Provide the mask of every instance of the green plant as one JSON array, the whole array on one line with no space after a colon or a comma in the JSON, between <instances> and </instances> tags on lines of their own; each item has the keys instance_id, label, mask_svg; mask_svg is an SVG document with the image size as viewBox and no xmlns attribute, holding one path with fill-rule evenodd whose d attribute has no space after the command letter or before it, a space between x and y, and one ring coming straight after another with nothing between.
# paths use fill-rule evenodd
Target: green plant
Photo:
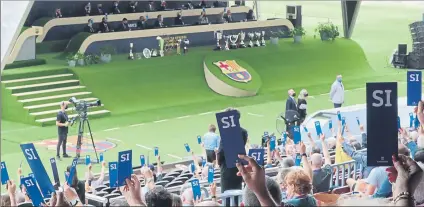
<instances>
[{"instance_id":1,"label":"green plant","mask_svg":"<svg viewBox=\"0 0 424 207\"><path fill-rule=\"evenodd\" d=\"M100 62L100 57L97 55L93 54L89 54L85 56L85 60L86 64L96 64Z\"/></svg>"},{"instance_id":2,"label":"green plant","mask_svg":"<svg viewBox=\"0 0 424 207\"><path fill-rule=\"evenodd\" d=\"M85 55L83 53L79 52L78 51L75 55L76 59L80 60L81 59L85 59Z\"/></svg>"},{"instance_id":3,"label":"green plant","mask_svg":"<svg viewBox=\"0 0 424 207\"><path fill-rule=\"evenodd\" d=\"M318 32L320 35L327 34L329 38L333 40L337 37L339 36L339 34L338 27L336 26L331 22L328 22L324 23L320 23L316 29L315 28L315 32Z\"/></svg>"},{"instance_id":4,"label":"green plant","mask_svg":"<svg viewBox=\"0 0 424 207\"><path fill-rule=\"evenodd\" d=\"M76 54L70 53L69 53L66 58L67 61L74 61L78 59Z\"/></svg>"},{"instance_id":5,"label":"green plant","mask_svg":"<svg viewBox=\"0 0 424 207\"><path fill-rule=\"evenodd\" d=\"M282 30L278 30L274 32L275 31L272 31L270 33L270 37L274 38L278 38L286 36L285 32L282 31Z\"/></svg>"},{"instance_id":6,"label":"green plant","mask_svg":"<svg viewBox=\"0 0 424 207\"><path fill-rule=\"evenodd\" d=\"M114 47L107 45L109 46L105 46L101 48L100 47L100 51L101 55L109 54L113 55L111 54L115 54L116 50L115 52L115 48L112 48Z\"/></svg>"},{"instance_id":7,"label":"green plant","mask_svg":"<svg viewBox=\"0 0 424 207\"><path fill-rule=\"evenodd\" d=\"M290 31L291 36L304 36L306 33L305 29L302 27L298 27L294 28L294 29Z\"/></svg>"}]
</instances>

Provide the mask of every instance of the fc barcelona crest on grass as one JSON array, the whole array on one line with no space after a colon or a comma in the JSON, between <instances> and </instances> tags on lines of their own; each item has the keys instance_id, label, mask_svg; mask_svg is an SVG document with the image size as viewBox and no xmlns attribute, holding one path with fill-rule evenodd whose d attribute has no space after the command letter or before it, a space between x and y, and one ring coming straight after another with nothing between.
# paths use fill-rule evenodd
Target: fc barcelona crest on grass
<instances>
[{"instance_id":1,"label":"fc barcelona crest on grass","mask_svg":"<svg viewBox=\"0 0 424 207\"><path fill-rule=\"evenodd\" d=\"M238 64L235 60L228 60L224 61L220 61L214 62L214 65L221 69L222 73L224 74L231 79L238 82L248 82L251 80L251 76L249 72L244 68Z\"/></svg>"}]
</instances>

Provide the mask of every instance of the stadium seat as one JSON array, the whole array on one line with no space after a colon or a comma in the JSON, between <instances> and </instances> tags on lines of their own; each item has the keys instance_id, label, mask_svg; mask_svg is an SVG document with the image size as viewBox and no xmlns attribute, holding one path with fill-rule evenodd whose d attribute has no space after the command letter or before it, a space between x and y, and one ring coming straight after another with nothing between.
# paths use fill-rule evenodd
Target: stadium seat
<instances>
[{"instance_id":1,"label":"stadium seat","mask_svg":"<svg viewBox=\"0 0 424 207\"><path fill-rule=\"evenodd\" d=\"M111 193L111 194L115 194L114 193L122 195L121 191L117 188L118 189L113 190Z\"/></svg>"},{"instance_id":2,"label":"stadium seat","mask_svg":"<svg viewBox=\"0 0 424 207\"><path fill-rule=\"evenodd\" d=\"M111 192L115 190L115 188L108 188L101 190L108 193L108 194L113 193Z\"/></svg>"},{"instance_id":3,"label":"stadium seat","mask_svg":"<svg viewBox=\"0 0 424 207\"><path fill-rule=\"evenodd\" d=\"M102 197L108 194L108 193L104 191L100 191L96 193L96 195Z\"/></svg>"},{"instance_id":4,"label":"stadium seat","mask_svg":"<svg viewBox=\"0 0 424 207\"><path fill-rule=\"evenodd\" d=\"M172 171L174 172L170 172L165 175L165 177L173 176L174 177L178 176L182 173L180 172L176 172Z\"/></svg>"},{"instance_id":5,"label":"stadium seat","mask_svg":"<svg viewBox=\"0 0 424 207\"><path fill-rule=\"evenodd\" d=\"M165 186L165 185L169 183L169 181L164 180L162 181L156 182L155 185Z\"/></svg>"},{"instance_id":6,"label":"stadium seat","mask_svg":"<svg viewBox=\"0 0 424 207\"><path fill-rule=\"evenodd\" d=\"M100 185L95 188L95 189L97 192L107 188L109 187L105 185Z\"/></svg>"},{"instance_id":7,"label":"stadium seat","mask_svg":"<svg viewBox=\"0 0 424 207\"><path fill-rule=\"evenodd\" d=\"M165 181L171 182L171 181L175 179L175 177L167 176L169 177L163 177L162 180Z\"/></svg>"},{"instance_id":8,"label":"stadium seat","mask_svg":"<svg viewBox=\"0 0 424 207\"><path fill-rule=\"evenodd\" d=\"M184 183L180 181L174 181L165 185L165 188L168 188L182 185Z\"/></svg>"},{"instance_id":9,"label":"stadium seat","mask_svg":"<svg viewBox=\"0 0 424 207\"><path fill-rule=\"evenodd\" d=\"M176 179L171 182L175 182L180 181L183 183L184 183L190 178L184 177L177 177Z\"/></svg>"},{"instance_id":10,"label":"stadium seat","mask_svg":"<svg viewBox=\"0 0 424 207\"><path fill-rule=\"evenodd\" d=\"M114 198L122 195L115 193L111 194L108 194L102 197L109 199Z\"/></svg>"}]
</instances>

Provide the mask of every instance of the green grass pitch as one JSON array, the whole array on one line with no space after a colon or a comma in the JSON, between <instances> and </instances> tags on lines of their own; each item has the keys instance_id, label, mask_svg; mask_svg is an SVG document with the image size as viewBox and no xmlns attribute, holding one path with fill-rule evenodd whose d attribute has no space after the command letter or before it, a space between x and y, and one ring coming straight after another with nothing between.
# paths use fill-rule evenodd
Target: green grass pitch
<instances>
[{"instance_id":1,"label":"green grass pitch","mask_svg":"<svg viewBox=\"0 0 424 207\"><path fill-rule=\"evenodd\" d=\"M409 24L422 18L423 6L413 6L400 4L364 2L360 10L352 40L340 38L333 42L324 43L314 38L313 30L319 22L331 20L342 28L340 2L324 2L303 1L294 3L303 5L304 18L303 22L308 34L300 45L293 44L291 39L281 40L279 47L268 44L268 47L217 52L212 51L212 47L192 48L187 55L132 61L125 60L127 56L114 56L113 62L106 65L95 65L72 70L86 87L104 102L107 109L112 111L112 116L91 121L95 139L117 138L123 142L116 142L117 147L105 153L106 161L116 161L118 151L133 149L133 165L139 165L138 154L154 154L135 145L139 144L152 148L158 145L163 160L170 162L179 160L175 157L187 157L183 144L188 143L195 152L200 152L196 139L196 135L202 135L206 132L208 124L215 123L214 112L229 106L235 106L242 111L241 123L248 131L252 143L258 143L260 135L265 131L275 131L275 118L283 109L288 88L293 88L297 91L305 87L311 96L309 100L309 112L332 107L327 94L336 74L343 74L346 88L346 105L365 103L365 83L372 81L399 81L399 96L406 95L405 72L389 68L387 59L398 43L408 43L410 48L411 39L408 28ZM261 78L258 96L247 98L233 98L220 96L208 88L204 79L202 63L204 59L213 56L222 56L229 60L233 57L247 63ZM2 119L1 161L6 161L11 176L23 158L19 143L32 142L56 138L56 127L39 127ZM3 77L30 71L51 70L66 67L62 59L56 58L57 54L48 54L43 56L48 60L48 65L7 71L3 71ZM285 17L280 12L285 10L285 5L294 2L260 2L262 18ZM48 159L56 155L53 151L38 147L38 153L44 161L47 171L51 172ZM70 159L59 162L59 172L71 163ZM23 173L29 173L29 168L24 161ZM76 135L76 128L71 128L69 133ZM82 176L83 171L81 166L78 173Z\"/></svg>"}]
</instances>

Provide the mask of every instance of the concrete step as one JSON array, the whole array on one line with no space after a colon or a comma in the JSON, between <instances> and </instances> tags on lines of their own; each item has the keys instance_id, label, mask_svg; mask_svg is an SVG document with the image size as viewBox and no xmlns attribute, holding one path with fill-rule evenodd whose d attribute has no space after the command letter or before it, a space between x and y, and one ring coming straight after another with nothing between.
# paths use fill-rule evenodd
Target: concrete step
<instances>
[{"instance_id":1,"label":"concrete step","mask_svg":"<svg viewBox=\"0 0 424 207\"><path fill-rule=\"evenodd\" d=\"M36 105L48 103L57 102L58 103L62 101L68 101L71 97L75 97L78 99L84 98L88 98L90 97L92 93L90 92L76 92L78 93L73 93L57 95L53 96L42 97L30 99L19 100L17 101L21 103L25 106Z\"/></svg>"},{"instance_id":2,"label":"concrete step","mask_svg":"<svg viewBox=\"0 0 424 207\"><path fill-rule=\"evenodd\" d=\"M90 119L94 118L98 118L108 116L110 115L110 111L106 110L100 110L98 111L88 112L87 114L90 118ZM37 119L36 122L37 123L43 126L54 125L56 121L56 116L53 117L41 119ZM72 118L78 115L74 114L71 114L73 115L69 115L68 118Z\"/></svg>"},{"instance_id":3,"label":"concrete step","mask_svg":"<svg viewBox=\"0 0 424 207\"><path fill-rule=\"evenodd\" d=\"M65 93L76 92L80 92L81 90L87 88L84 86L69 86L71 87L66 87L58 88L43 90L27 92L13 94L13 96L15 96L19 99L27 99L40 97L48 95L50 96L55 95L59 95Z\"/></svg>"},{"instance_id":4,"label":"concrete step","mask_svg":"<svg viewBox=\"0 0 424 207\"><path fill-rule=\"evenodd\" d=\"M59 110L59 108L56 108L48 111L44 111L31 113L29 114L34 117L36 120L41 119L49 118L52 117L56 117L57 114ZM100 105L102 106L96 106L90 107L88 108L88 112L92 112L96 111L103 110L105 109L104 105ZM74 107L71 107L67 109L67 112L68 116L72 115L77 113L78 112L74 110Z\"/></svg>"},{"instance_id":5,"label":"concrete step","mask_svg":"<svg viewBox=\"0 0 424 207\"><path fill-rule=\"evenodd\" d=\"M6 87L6 89L12 90L12 94L19 93L34 91L51 89L54 88L66 87L70 86L74 86L79 85L79 80L64 80L62 81L58 81L42 83L26 85L16 86L10 87Z\"/></svg>"},{"instance_id":6,"label":"concrete step","mask_svg":"<svg viewBox=\"0 0 424 207\"><path fill-rule=\"evenodd\" d=\"M65 73L67 74L59 74L43 76L26 78L9 80L3 81L6 87L34 84L48 82L63 80L67 80L71 79L74 74L70 73Z\"/></svg>"},{"instance_id":7,"label":"concrete step","mask_svg":"<svg viewBox=\"0 0 424 207\"><path fill-rule=\"evenodd\" d=\"M29 113L39 112L43 111L52 110L54 109L59 110L60 106L60 102L51 102L49 103L35 105L26 106L23 108L29 111ZM79 100L84 100L89 102L98 100L96 99L98 98L84 98ZM72 106L71 104L70 107Z\"/></svg>"}]
</instances>

